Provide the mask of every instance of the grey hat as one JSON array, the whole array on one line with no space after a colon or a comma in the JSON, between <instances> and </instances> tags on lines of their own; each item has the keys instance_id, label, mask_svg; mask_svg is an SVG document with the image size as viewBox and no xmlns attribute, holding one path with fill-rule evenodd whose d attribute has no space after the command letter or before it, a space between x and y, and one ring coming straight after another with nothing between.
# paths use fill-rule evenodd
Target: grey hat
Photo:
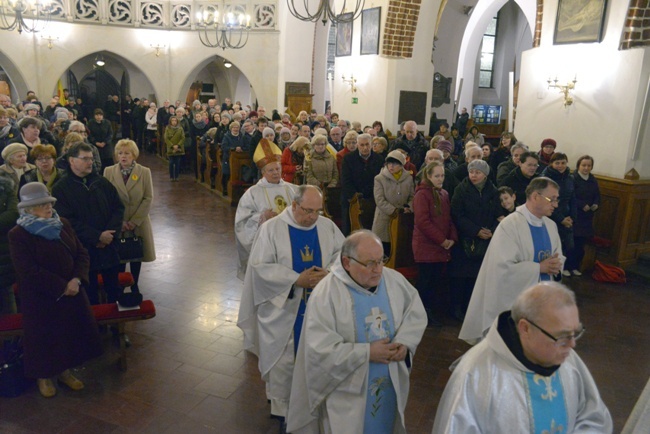
<instances>
[{"instance_id":1,"label":"grey hat","mask_svg":"<svg viewBox=\"0 0 650 434\"><path fill-rule=\"evenodd\" d=\"M30 182L21 187L19 195L20 197L20 202L18 205L18 209L22 209L43 204L50 203L54 204L57 200L57 199L51 196L46 186L40 182Z\"/></svg>"},{"instance_id":2,"label":"grey hat","mask_svg":"<svg viewBox=\"0 0 650 434\"><path fill-rule=\"evenodd\" d=\"M26 112L30 110L35 110L39 111L40 109L38 105L30 103L31 104L26 104L24 107L24 111Z\"/></svg>"},{"instance_id":3,"label":"grey hat","mask_svg":"<svg viewBox=\"0 0 650 434\"><path fill-rule=\"evenodd\" d=\"M473 170L478 170L485 174L487 176L488 176L490 172L490 168L487 162L483 160L479 159L473 161L468 164L468 171Z\"/></svg>"},{"instance_id":4,"label":"grey hat","mask_svg":"<svg viewBox=\"0 0 650 434\"><path fill-rule=\"evenodd\" d=\"M60 111L56 113L56 120L66 120L69 118L68 111L66 110L64 111Z\"/></svg>"}]
</instances>

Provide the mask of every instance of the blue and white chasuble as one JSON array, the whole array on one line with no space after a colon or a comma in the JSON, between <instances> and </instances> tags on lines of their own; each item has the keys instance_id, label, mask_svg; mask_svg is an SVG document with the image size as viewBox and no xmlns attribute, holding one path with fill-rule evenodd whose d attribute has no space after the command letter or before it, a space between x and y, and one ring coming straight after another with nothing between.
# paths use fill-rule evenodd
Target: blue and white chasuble
<instances>
[{"instance_id":1,"label":"blue and white chasuble","mask_svg":"<svg viewBox=\"0 0 650 434\"><path fill-rule=\"evenodd\" d=\"M530 419L530 433L539 434L562 434L566 433L568 418L563 388L560 376L558 370L550 376L547 377L531 372L522 373L526 387L527 396Z\"/></svg>"},{"instance_id":2,"label":"blue and white chasuble","mask_svg":"<svg viewBox=\"0 0 650 434\"><path fill-rule=\"evenodd\" d=\"M394 321L383 277L375 293L363 293L352 288L348 287L352 300L357 342L362 343L370 343L381 339L388 338L392 341L395 334ZM364 420L364 434L388 434L392 433L397 410L396 395L390 376L388 364L369 362L367 399Z\"/></svg>"},{"instance_id":3,"label":"blue and white chasuble","mask_svg":"<svg viewBox=\"0 0 650 434\"><path fill-rule=\"evenodd\" d=\"M535 253L534 258L534 262L539 263L551 257L553 249L548 231L545 225L539 226L534 226L529 223ZM551 275L546 273L540 273L540 280L545 281L551 281Z\"/></svg>"},{"instance_id":4,"label":"blue and white chasuble","mask_svg":"<svg viewBox=\"0 0 650 434\"><path fill-rule=\"evenodd\" d=\"M292 267L295 272L300 273L313 266L322 267L322 258L318 234L316 226L308 230L301 230L290 225L288 226L291 243L292 253ZM307 302L313 288L303 288L303 292L294 326L294 355L297 351Z\"/></svg>"}]
</instances>

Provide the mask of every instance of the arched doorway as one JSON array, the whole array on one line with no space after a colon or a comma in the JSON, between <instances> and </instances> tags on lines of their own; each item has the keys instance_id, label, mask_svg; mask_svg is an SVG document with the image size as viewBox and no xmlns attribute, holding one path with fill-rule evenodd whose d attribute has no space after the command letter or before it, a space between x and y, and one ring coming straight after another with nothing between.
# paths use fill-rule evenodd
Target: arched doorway
<instances>
[{"instance_id":1,"label":"arched doorway","mask_svg":"<svg viewBox=\"0 0 650 434\"><path fill-rule=\"evenodd\" d=\"M4 85L0 84L0 92L9 95L13 103L18 103L24 98L28 90L28 87L24 79L16 66L1 50L0 53L0 82L4 82Z\"/></svg>"},{"instance_id":2,"label":"arched doorway","mask_svg":"<svg viewBox=\"0 0 650 434\"><path fill-rule=\"evenodd\" d=\"M96 69L85 76L79 83L79 95L87 106L98 108L102 108L104 104L107 100L109 95L119 94L122 100L121 89L122 87L112 75L102 69Z\"/></svg>"}]
</instances>

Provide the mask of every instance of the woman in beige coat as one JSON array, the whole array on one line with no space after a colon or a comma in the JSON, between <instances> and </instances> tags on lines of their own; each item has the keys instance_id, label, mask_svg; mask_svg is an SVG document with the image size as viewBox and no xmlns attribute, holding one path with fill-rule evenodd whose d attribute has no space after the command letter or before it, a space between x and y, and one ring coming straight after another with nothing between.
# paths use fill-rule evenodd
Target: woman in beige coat
<instances>
[{"instance_id":1,"label":"woman in beige coat","mask_svg":"<svg viewBox=\"0 0 650 434\"><path fill-rule=\"evenodd\" d=\"M412 204L414 196L414 189L413 178L410 172L402 169L405 163L405 157L399 150L395 150L389 153L385 161L385 165L374 179L374 195L376 206L373 223L372 230L382 241L384 247L384 251L387 256L390 254L390 242L388 228L391 216L396 212L402 211L406 213L412 212Z\"/></svg>"},{"instance_id":2,"label":"woman in beige coat","mask_svg":"<svg viewBox=\"0 0 650 434\"><path fill-rule=\"evenodd\" d=\"M130 230L143 240L143 262L151 262L156 259L152 229L149 215L153 200L153 189L150 169L136 163L139 152L136 144L131 140L125 139L119 141L115 147L115 156L118 164L105 168L104 175L116 188L120 198L125 207L122 229L122 234ZM131 287L132 291L139 291L138 283L141 267L141 261L136 262L130 262L130 270L136 283ZM124 271L126 264L122 265Z\"/></svg>"},{"instance_id":3,"label":"woman in beige coat","mask_svg":"<svg viewBox=\"0 0 650 434\"><path fill-rule=\"evenodd\" d=\"M306 174L307 184L326 187L337 187L339 176L336 161L334 157L327 148L328 142L327 137L323 135L317 134L311 141L310 161L306 168Z\"/></svg>"}]
</instances>

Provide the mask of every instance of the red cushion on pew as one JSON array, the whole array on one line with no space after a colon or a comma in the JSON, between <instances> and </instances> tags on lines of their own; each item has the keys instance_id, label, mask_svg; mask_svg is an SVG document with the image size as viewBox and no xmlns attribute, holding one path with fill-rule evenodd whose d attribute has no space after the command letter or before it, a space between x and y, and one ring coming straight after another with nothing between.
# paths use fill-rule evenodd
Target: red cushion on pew
<instances>
[{"instance_id":1,"label":"red cushion on pew","mask_svg":"<svg viewBox=\"0 0 650 434\"><path fill-rule=\"evenodd\" d=\"M95 317L97 321L121 318L148 316L155 316L156 313L154 304L152 300L144 300L141 304L139 309L135 310L119 311L116 303L95 305L91 306Z\"/></svg>"},{"instance_id":2,"label":"red cushion on pew","mask_svg":"<svg viewBox=\"0 0 650 434\"><path fill-rule=\"evenodd\" d=\"M10 314L6 315L0 315L0 331L4 331L21 330L23 327L23 318L22 314Z\"/></svg>"},{"instance_id":3,"label":"red cushion on pew","mask_svg":"<svg viewBox=\"0 0 650 434\"><path fill-rule=\"evenodd\" d=\"M129 272L120 272L118 276L119 283L120 287L129 287L133 285L135 283L132 274ZM103 277L100 273L98 276L98 284L103 287Z\"/></svg>"}]
</instances>

